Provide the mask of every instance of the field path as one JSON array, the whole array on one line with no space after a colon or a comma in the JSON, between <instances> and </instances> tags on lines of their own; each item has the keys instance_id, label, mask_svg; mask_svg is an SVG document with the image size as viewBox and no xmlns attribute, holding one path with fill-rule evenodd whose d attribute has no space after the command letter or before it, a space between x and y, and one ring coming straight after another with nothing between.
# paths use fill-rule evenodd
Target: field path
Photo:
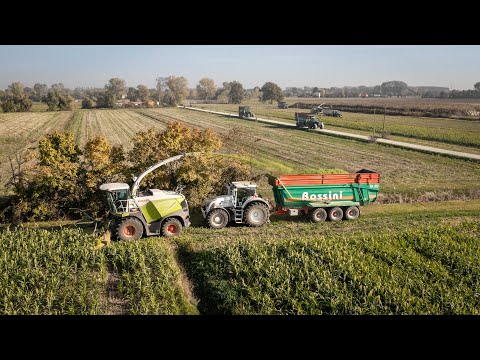
<instances>
[{"instance_id":1,"label":"field path","mask_svg":"<svg viewBox=\"0 0 480 360\"><path fill-rule=\"evenodd\" d=\"M464 158L476 160L480 160L480 155L476 154L462 152L443 149L427 146L403 142L379 138L377 138L376 143L415 150L425 152ZM323 134L359 140L369 142L370 140L369 136L355 134L325 129L311 129L308 131L314 131L323 133ZM191 107L178 106L181 108L227 116L239 118L238 114L208 110ZM248 120L284 126L287 127L296 127L295 125L286 123L281 121L272 120L260 118L257 117L255 120Z\"/></svg>"}]
</instances>

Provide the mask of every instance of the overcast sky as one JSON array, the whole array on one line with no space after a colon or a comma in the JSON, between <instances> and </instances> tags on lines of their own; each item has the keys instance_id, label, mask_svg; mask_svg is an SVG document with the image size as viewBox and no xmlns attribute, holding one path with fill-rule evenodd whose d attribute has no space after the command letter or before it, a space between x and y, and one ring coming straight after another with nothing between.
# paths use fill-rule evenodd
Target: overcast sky
<instances>
[{"instance_id":1,"label":"overcast sky","mask_svg":"<svg viewBox=\"0 0 480 360\"><path fill-rule=\"evenodd\" d=\"M186 77L193 88L203 76L211 78L219 85L225 81L240 81L246 89L261 86L268 81L274 82L283 88L289 86L341 87L345 86L378 85L385 81L400 80L411 86L440 86L458 89L472 89L474 83L480 81L480 46L384 45L344 45L338 46L270 45L266 46L224 45L207 46L171 45L130 46L108 45L72 46L45 45L39 46L22 45L14 46L0 45L0 88L4 89L12 82L19 81L32 88L36 82L50 84L61 82L67 87L103 87L110 77L118 77L126 80L128 87L143 84L154 88L156 77L173 75Z\"/></svg>"}]
</instances>

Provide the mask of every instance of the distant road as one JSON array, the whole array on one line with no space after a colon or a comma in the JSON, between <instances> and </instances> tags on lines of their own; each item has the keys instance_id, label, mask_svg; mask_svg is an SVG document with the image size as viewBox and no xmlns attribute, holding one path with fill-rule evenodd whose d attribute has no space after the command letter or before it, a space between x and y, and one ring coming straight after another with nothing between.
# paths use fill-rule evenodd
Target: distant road
<instances>
[{"instance_id":1,"label":"distant road","mask_svg":"<svg viewBox=\"0 0 480 360\"><path fill-rule=\"evenodd\" d=\"M476 160L480 160L480 154L474 154L449 150L427 146L391 140L381 138L377 138L376 143L382 144L425 152L445 155ZM328 135L353 139L364 141L370 141L368 136L349 133L325 129L311 129L308 131L316 131ZM186 107L180 106L178 107L197 111L239 118L238 114L201 109L193 107ZM246 120L249 121L255 121L279 125L296 128L296 125L274 120L259 118L257 116L256 120Z\"/></svg>"}]
</instances>

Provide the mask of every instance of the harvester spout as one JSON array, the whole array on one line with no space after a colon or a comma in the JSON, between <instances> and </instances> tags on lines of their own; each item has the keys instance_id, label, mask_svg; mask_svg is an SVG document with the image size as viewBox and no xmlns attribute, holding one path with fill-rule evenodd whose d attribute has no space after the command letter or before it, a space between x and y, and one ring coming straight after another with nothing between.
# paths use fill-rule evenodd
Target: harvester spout
<instances>
[{"instance_id":1,"label":"harvester spout","mask_svg":"<svg viewBox=\"0 0 480 360\"><path fill-rule=\"evenodd\" d=\"M182 154L171 157L156 164L150 167L141 174L138 177L134 178L134 182L131 189L131 193L133 197L137 196L137 193L139 186L140 183L144 177L156 169L164 165L166 165L174 161L180 160L182 158L189 154L187 153L182 153Z\"/></svg>"}]
</instances>

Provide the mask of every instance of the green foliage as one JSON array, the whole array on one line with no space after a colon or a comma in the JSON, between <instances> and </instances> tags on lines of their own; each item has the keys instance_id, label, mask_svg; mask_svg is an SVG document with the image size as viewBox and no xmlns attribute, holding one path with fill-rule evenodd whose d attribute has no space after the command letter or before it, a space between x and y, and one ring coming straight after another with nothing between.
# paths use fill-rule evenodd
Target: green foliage
<instances>
[{"instance_id":1,"label":"green foliage","mask_svg":"<svg viewBox=\"0 0 480 360\"><path fill-rule=\"evenodd\" d=\"M55 219L71 215L70 208L79 208L88 209L93 216L106 212L106 205L98 189L99 185L108 180L121 178L120 174L124 166L124 160L123 149L119 146L112 147L104 137L96 137L86 143L83 153L76 144L72 133L66 133L54 132L39 141L38 151L30 154L34 161L28 167L21 169L15 177L13 182L15 197L9 212L11 220L20 221L28 220L33 221Z\"/></svg>"},{"instance_id":2,"label":"green foliage","mask_svg":"<svg viewBox=\"0 0 480 360\"><path fill-rule=\"evenodd\" d=\"M116 99L114 94L112 92L108 91L104 91L104 92L99 94L98 96L97 105L98 108L114 108L116 103Z\"/></svg>"},{"instance_id":3,"label":"green foliage","mask_svg":"<svg viewBox=\"0 0 480 360\"><path fill-rule=\"evenodd\" d=\"M197 94L197 96L201 99L207 100L215 95L216 89L216 88L215 84L213 80L208 78L202 78L196 88Z\"/></svg>"},{"instance_id":4,"label":"green foliage","mask_svg":"<svg viewBox=\"0 0 480 360\"><path fill-rule=\"evenodd\" d=\"M476 91L480 91L480 82L478 82L474 84L474 88Z\"/></svg>"},{"instance_id":5,"label":"green foliage","mask_svg":"<svg viewBox=\"0 0 480 360\"><path fill-rule=\"evenodd\" d=\"M239 162L226 159L210 153L220 149L222 145L221 141L210 128L203 131L191 129L177 122L170 122L164 131L158 132L153 129L135 134L133 141L133 148L129 154L129 160L132 165L129 170L127 178L139 174L152 165L164 159L185 152L204 152L200 155L186 157L180 164L174 163L169 165L165 171L157 171L148 175L142 182L142 186L146 188L156 187L158 188L173 189L180 183L186 186L184 192L188 199L191 207L199 207L205 198L212 195L217 191L221 191L223 185L227 182L233 180L234 176L246 175L247 167Z\"/></svg>"},{"instance_id":6,"label":"green foliage","mask_svg":"<svg viewBox=\"0 0 480 360\"><path fill-rule=\"evenodd\" d=\"M278 102L283 100L284 96L282 89L276 84L271 82L266 82L261 89L262 93L261 101L264 102L268 100L270 100L270 104L274 101Z\"/></svg>"},{"instance_id":7,"label":"green foliage","mask_svg":"<svg viewBox=\"0 0 480 360\"><path fill-rule=\"evenodd\" d=\"M241 83L237 82L238 81L234 81L230 83L230 89L228 95L229 103L238 104L240 104L243 100L245 96L245 91Z\"/></svg>"},{"instance_id":8,"label":"green foliage","mask_svg":"<svg viewBox=\"0 0 480 360\"><path fill-rule=\"evenodd\" d=\"M116 100L118 99L127 92L126 82L122 79L118 78L111 78L107 84L104 87L107 93L108 93Z\"/></svg>"},{"instance_id":9,"label":"green foliage","mask_svg":"<svg viewBox=\"0 0 480 360\"><path fill-rule=\"evenodd\" d=\"M94 99L88 96L86 96L82 101L82 108L85 109L92 109L96 106L95 105Z\"/></svg>"},{"instance_id":10,"label":"green foliage","mask_svg":"<svg viewBox=\"0 0 480 360\"><path fill-rule=\"evenodd\" d=\"M165 102L165 104L170 105L177 105L181 104L188 94L188 83L187 79L182 76L179 77L175 76L168 76L166 83L168 87L169 92L168 101ZM164 102L163 97L161 102Z\"/></svg>"},{"instance_id":11,"label":"green foliage","mask_svg":"<svg viewBox=\"0 0 480 360\"><path fill-rule=\"evenodd\" d=\"M480 250L478 226L467 223L454 226L427 226L395 233L387 232L374 235L360 235L344 234L321 236L310 233L280 237L271 234L268 239L259 241L249 237L239 241L225 241L190 254L188 258L190 268L205 304L211 304L207 311L231 314L480 314L480 301L477 296L480 289Z\"/></svg>"},{"instance_id":12,"label":"green foliage","mask_svg":"<svg viewBox=\"0 0 480 360\"><path fill-rule=\"evenodd\" d=\"M405 95L406 92L408 88L408 86L405 82L399 81L389 81L381 84L380 89L381 87L382 94L390 96L400 96Z\"/></svg>"},{"instance_id":13,"label":"green foliage","mask_svg":"<svg viewBox=\"0 0 480 360\"><path fill-rule=\"evenodd\" d=\"M148 87L144 85L139 85L137 86L138 96L140 100L140 101L144 102L148 101L150 97L150 93Z\"/></svg>"},{"instance_id":14,"label":"green foliage","mask_svg":"<svg viewBox=\"0 0 480 360\"><path fill-rule=\"evenodd\" d=\"M70 95L66 95L61 92L57 89L53 89L48 92L48 94L44 100L44 101L48 106L48 111L58 111L67 110L69 111L73 109L74 99Z\"/></svg>"},{"instance_id":15,"label":"green foliage","mask_svg":"<svg viewBox=\"0 0 480 360\"><path fill-rule=\"evenodd\" d=\"M15 82L8 86L8 89L4 93L2 97L2 102L0 106L4 112L24 112L29 111L32 106L32 102L25 93L23 84L19 82Z\"/></svg>"}]
</instances>

